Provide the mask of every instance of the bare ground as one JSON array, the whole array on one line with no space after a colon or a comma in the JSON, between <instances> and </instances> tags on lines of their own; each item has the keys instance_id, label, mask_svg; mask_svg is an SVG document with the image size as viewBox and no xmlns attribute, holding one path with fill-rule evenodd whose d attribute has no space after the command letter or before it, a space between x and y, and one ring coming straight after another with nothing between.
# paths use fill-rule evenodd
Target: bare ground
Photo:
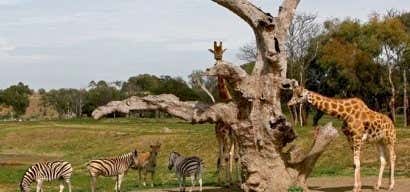
<instances>
[{"instance_id":1,"label":"bare ground","mask_svg":"<svg viewBox=\"0 0 410 192\"><path fill-rule=\"evenodd\" d=\"M312 192L347 192L352 191L353 187L353 177L317 177L309 179L309 187ZM410 192L410 178L397 178L395 187L394 192ZM374 191L373 188L377 181L377 177L366 177L362 179L362 192L367 192ZM239 189L235 190L230 190L225 188L211 187L204 187L203 192L227 192L240 191ZM137 191L150 192L177 192L179 188L169 188L167 189L151 189L139 190ZM388 178L384 178L382 187L380 191L387 191L388 185ZM198 186L194 189L198 190Z\"/></svg>"},{"instance_id":2,"label":"bare ground","mask_svg":"<svg viewBox=\"0 0 410 192\"><path fill-rule=\"evenodd\" d=\"M316 192L343 192L352 191L353 187L353 181L354 183L353 177L320 177L316 178L312 178L308 180L311 191ZM410 192L410 178L396 178L396 181L394 191L397 192ZM367 192L374 191L373 187L377 182L377 177L363 177L362 180L362 192ZM387 191L389 184L389 178L383 178L382 188L378 191Z\"/></svg>"}]
</instances>

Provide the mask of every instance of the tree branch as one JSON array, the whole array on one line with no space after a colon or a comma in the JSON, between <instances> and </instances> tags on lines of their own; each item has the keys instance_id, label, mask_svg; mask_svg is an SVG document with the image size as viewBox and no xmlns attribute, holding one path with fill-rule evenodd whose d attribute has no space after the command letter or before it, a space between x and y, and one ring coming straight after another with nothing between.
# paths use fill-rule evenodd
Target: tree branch
<instances>
[{"instance_id":1,"label":"tree branch","mask_svg":"<svg viewBox=\"0 0 410 192\"><path fill-rule=\"evenodd\" d=\"M299 183L306 184L306 180L312 171L316 162L320 156L326 149L331 142L339 135L336 129L333 126L331 121L324 126L318 127L315 128L314 142L313 142L310 150L307 154L303 155L300 148L295 148L290 151L290 158L288 162L290 168L294 169L297 171Z\"/></svg>"},{"instance_id":2,"label":"tree branch","mask_svg":"<svg viewBox=\"0 0 410 192\"><path fill-rule=\"evenodd\" d=\"M254 29L256 29L261 23L262 22L271 20L269 21L271 22L266 22L266 24L272 23L273 20L271 15L268 13L263 12L262 10L246 0L212 0L212 1L217 3L222 6L228 9L240 17L246 22Z\"/></svg>"},{"instance_id":3,"label":"tree branch","mask_svg":"<svg viewBox=\"0 0 410 192\"><path fill-rule=\"evenodd\" d=\"M231 82L238 82L243 80L247 78L249 76L248 75L245 70L244 70L240 67L232 64L226 61L220 60L222 61L217 61L217 64L212 67L207 69L204 73L204 75L213 76L220 76L227 80Z\"/></svg>"},{"instance_id":4,"label":"tree branch","mask_svg":"<svg viewBox=\"0 0 410 192\"><path fill-rule=\"evenodd\" d=\"M181 119L194 123L203 123L207 122L214 123L220 121L229 124L236 123L238 111L236 104L232 103L220 103L213 105L209 105L194 101L180 101L179 98L171 94L163 94L159 95L150 95L143 97L134 96L121 101L113 101L104 106L99 107L93 111L92 115L94 119L99 119L105 115L115 112L129 113L130 111L147 110L161 110Z\"/></svg>"}]
</instances>

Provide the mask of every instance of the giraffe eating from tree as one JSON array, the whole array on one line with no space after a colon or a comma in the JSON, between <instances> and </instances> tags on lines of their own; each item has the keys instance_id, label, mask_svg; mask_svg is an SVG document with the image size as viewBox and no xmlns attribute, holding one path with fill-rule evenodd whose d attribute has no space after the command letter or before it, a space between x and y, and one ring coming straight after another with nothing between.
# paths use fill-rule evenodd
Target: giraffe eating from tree
<instances>
[{"instance_id":1,"label":"giraffe eating from tree","mask_svg":"<svg viewBox=\"0 0 410 192\"><path fill-rule=\"evenodd\" d=\"M293 95L291 99L288 103L288 106L292 106L303 102L307 102L318 109L330 115L343 120L344 124L343 123L342 131L346 136L353 152L355 172L354 183L354 191L356 192L361 191L360 164L360 154L362 145L366 142L375 143L379 153L380 163L380 167L378 181L375 187L376 190L380 189L383 173L386 163L386 155L388 155L390 160L390 182L389 191L392 191L395 183L394 178L395 163L396 157L395 150L396 136L394 124L391 119L387 116L369 109L363 101L357 98L337 99L327 97L306 89L294 81L292 85L289 88L293 90ZM389 155L385 153L389 151Z\"/></svg>"},{"instance_id":2,"label":"giraffe eating from tree","mask_svg":"<svg viewBox=\"0 0 410 192\"><path fill-rule=\"evenodd\" d=\"M239 159L239 152L238 143L236 138L232 131L230 126L222 122L218 122L215 126L215 130L217 139L219 146L219 150L217 164L218 179L218 183L221 183L221 178L222 170L225 169L225 178L229 185L231 185L232 179L231 173L233 172L233 161L235 161L235 165L240 184L241 183L241 179L239 167L238 163ZM232 100L232 97L229 91L227 86L226 81L222 76L217 76L217 85L219 97L222 102L228 102ZM227 49L223 49L222 42L216 43L218 42L214 41L213 49L207 49L214 54L214 58L216 61L215 65L218 65L222 60L223 54Z\"/></svg>"}]
</instances>

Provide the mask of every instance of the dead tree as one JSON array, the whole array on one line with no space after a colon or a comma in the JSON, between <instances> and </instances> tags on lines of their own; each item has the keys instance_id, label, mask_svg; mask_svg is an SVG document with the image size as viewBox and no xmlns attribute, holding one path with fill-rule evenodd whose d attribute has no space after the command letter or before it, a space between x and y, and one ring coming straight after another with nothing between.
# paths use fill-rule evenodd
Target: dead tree
<instances>
[{"instance_id":1,"label":"dead tree","mask_svg":"<svg viewBox=\"0 0 410 192\"><path fill-rule=\"evenodd\" d=\"M93 118L99 118L114 111L126 112L130 110L162 110L172 115L193 123L201 123L208 122L213 123L222 122L232 128L233 133L239 141L239 152L242 171L245 179L242 185L243 191L286 191L292 186L301 186L307 191L306 179L311 172L318 158L328 145L338 134L331 124L318 128L311 149L307 154L302 154L300 147L294 146L288 151L283 150L284 146L293 141L297 137L282 112L280 102L280 91L284 88L289 88L292 81L286 78L286 57L285 45L288 29L299 0L283 0L279 10L278 16L274 17L270 14L263 11L246 0L212 0L231 11L248 23L253 30L256 38L257 56L254 69L250 75L241 68L223 60L205 71L206 75L223 77L232 88L232 93L235 99L228 102L209 105L194 101L181 101L173 95L166 94L162 95L151 95L143 97L134 97L121 101L114 102L96 109L93 113Z\"/></svg>"}]
</instances>

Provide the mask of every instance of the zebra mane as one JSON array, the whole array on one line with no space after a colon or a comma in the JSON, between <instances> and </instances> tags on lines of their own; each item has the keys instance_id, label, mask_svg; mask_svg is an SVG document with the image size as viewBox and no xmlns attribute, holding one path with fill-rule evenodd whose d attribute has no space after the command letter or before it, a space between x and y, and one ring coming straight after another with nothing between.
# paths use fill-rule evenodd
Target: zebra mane
<instances>
[{"instance_id":1,"label":"zebra mane","mask_svg":"<svg viewBox=\"0 0 410 192\"><path fill-rule=\"evenodd\" d=\"M134 152L135 151L131 151L131 152L126 153L115 156L105 157L100 159L110 160L108 159L126 158L133 156Z\"/></svg>"},{"instance_id":2,"label":"zebra mane","mask_svg":"<svg viewBox=\"0 0 410 192\"><path fill-rule=\"evenodd\" d=\"M179 153L174 151L170 153L172 154L176 154L178 156L183 156Z\"/></svg>"}]
</instances>

